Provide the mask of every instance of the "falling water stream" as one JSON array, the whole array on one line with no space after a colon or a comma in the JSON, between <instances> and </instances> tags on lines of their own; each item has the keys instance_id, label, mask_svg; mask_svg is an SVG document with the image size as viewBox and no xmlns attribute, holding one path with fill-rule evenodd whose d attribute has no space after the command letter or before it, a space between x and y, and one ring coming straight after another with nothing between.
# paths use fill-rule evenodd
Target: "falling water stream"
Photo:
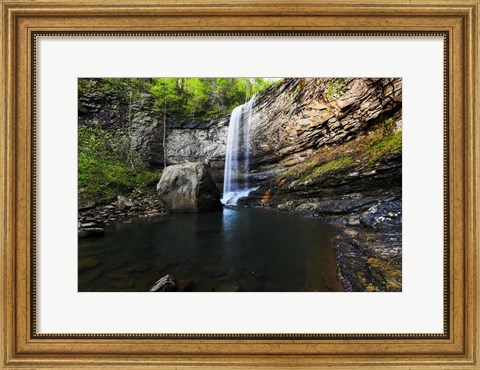
<instances>
[{"instance_id":1,"label":"falling water stream","mask_svg":"<svg viewBox=\"0 0 480 370\"><path fill-rule=\"evenodd\" d=\"M247 196L252 189L249 187L250 153L250 130L252 118L252 112L255 101L255 94L248 102L235 108L232 112L230 119L227 140L223 194L221 202L225 205L236 205L238 200L243 197Z\"/></svg>"}]
</instances>

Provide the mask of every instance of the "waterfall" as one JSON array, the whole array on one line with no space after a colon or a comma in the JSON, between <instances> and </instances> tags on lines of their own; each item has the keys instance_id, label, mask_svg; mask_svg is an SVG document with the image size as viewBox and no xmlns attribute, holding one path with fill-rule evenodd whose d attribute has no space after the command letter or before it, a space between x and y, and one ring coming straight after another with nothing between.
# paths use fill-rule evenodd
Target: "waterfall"
<instances>
[{"instance_id":1,"label":"waterfall","mask_svg":"<svg viewBox=\"0 0 480 370\"><path fill-rule=\"evenodd\" d=\"M250 128L252 117L252 109L255 102L255 94L248 102L235 108L232 112L230 117L226 149L223 195L221 200L224 205L236 205L239 198L247 196L252 189L249 186L248 176L250 168Z\"/></svg>"}]
</instances>

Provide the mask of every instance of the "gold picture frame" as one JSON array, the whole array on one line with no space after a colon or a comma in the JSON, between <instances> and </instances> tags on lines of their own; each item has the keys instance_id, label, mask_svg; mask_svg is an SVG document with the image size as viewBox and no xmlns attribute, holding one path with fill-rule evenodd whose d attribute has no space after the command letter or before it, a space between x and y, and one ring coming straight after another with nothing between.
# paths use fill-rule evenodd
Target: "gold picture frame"
<instances>
[{"instance_id":1,"label":"gold picture frame","mask_svg":"<svg viewBox=\"0 0 480 370\"><path fill-rule=\"evenodd\" d=\"M478 117L478 32L479 0L424 1L374 1L367 5L353 0L330 2L323 0L301 1L266 0L261 2L222 0L175 1L67 0L1 1L2 31L2 93L0 137L1 195L1 249L2 309L0 314L2 331L1 363L4 368L27 367L31 368L119 366L126 368L267 368L382 368L424 368L477 369L480 363L479 326L479 233L476 212L480 205L478 198L479 184L478 180L480 125ZM447 132L445 146L448 150L444 164L447 173L445 185L447 215L444 230L449 244L445 251L445 312L444 333L437 335L410 334L406 335L372 334L329 335L317 334L177 334L147 335L141 334L43 335L36 332L36 251L35 247L36 95L36 37L48 35L128 36L171 35L193 36L204 35L227 36L246 34L251 35L316 35L339 34L344 36L435 35L445 37L445 118Z\"/></svg>"}]
</instances>

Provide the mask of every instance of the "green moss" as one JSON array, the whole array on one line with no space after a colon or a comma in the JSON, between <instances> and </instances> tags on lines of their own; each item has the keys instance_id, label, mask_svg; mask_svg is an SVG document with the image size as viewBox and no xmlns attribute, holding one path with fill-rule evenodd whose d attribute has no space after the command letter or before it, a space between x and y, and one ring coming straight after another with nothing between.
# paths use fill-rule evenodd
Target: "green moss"
<instances>
[{"instance_id":1,"label":"green moss","mask_svg":"<svg viewBox=\"0 0 480 370\"><path fill-rule=\"evenodd\" d=\"M370 142L364 149L364 153L368 158L368 164L376 162L387 154L401 149L402 145L402 131L397 131L392 134L375 139Z\"/></svg>"},{"instance_id":2,"label":"green moss","mask_svg":"<svg viewBox=\"0 0 480 370\"><path fill-rule=\"evenodd\" d=\"M279 180L283 178L293 177L297 177L310 168L315 166L318 162L314 159L310 160L310 161L298 164L283 172L278 175L277 176L278 181Z\"/></svg>"},{"instance_id":3,"label":"green moss","mask_svg":"<svg viewBox=\"0 0 480 370\"><path fill-rule=\"evenodd\" d=\"M307 181L316 180L328 173L331 173L349 168L361 171L372 166L388 154L401 150L402 144L402 131L395 132L395 126L399 116L394 116L377 123L366 133L354 139L343 143L339 145L325 146L317 150L304 162L295 165L289 168L277 176L277 187L290 188L299 185L303 186Z\"/></svg>"},{"instance_id":4,"label":"green moss","mask_svg":"<svg viewBox=\"0 0 480 370\"><path fill-rule=\"evenodd\" d=\"M338 158L314 168L312 171L304 176L306 180L312 180L317 178L327 173L337 171L346 168L351 167L354 163L352 156L349 154Z\"/></svg>"},{"instance_id":5,"label":"green moss","mask_svg":"<svg viewBox=\"0 0 480 370\"><path fill-rule=\"evenodd\" d=\"M392 117L382 122L382 125L390 128L396 121L395 118Z\"/></svg>"},{"instance_id":6,"label":"green moss","mask_svg":"<svg viewBox=\"0 0 480 370\"><path fill-rule=\"evenodd\" d=\"M330 161L314 167L311 171L304 171L300 176L300 180L305 181L314 180L326 174L326 173L338 171L349 167L353 166L354 162L353 158L351 154L347 154L343 156Z\"/></svg>"}]
</instances>

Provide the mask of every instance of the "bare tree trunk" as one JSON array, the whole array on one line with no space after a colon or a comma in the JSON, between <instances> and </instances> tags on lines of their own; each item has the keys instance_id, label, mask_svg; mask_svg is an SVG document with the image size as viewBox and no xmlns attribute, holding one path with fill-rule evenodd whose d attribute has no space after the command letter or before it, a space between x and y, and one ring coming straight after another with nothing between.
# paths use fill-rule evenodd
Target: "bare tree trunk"
<instances>
[{"instance_id":1,"label":"bare tree trunk","mask_svg":"<svg viewBox=\"0 0 480 370\"><path fill-rule=\"evenodd\" d=\"M132 138L131 127L131 123L132 117L131 119L132 101L132 91L131 82L128 82L129 94L128 115L128 129L127 127L128 143L127 160L129 163L133 171L134 167L132 152L132 142L131 144Z\"/></svg>"},{"instance_id":2,"label":"bare tree trunk","mask_svg":"<svg viewBox=\"0 0 480 370\"><path fill-rule=\"evenodd\" d=\"M164 160L164 168L166 167L167 159L166 137L166 113L167 105L166 98L165 96L164 103L164 108L163 127L163 142Z\"/></svg>"}]
</instances>

